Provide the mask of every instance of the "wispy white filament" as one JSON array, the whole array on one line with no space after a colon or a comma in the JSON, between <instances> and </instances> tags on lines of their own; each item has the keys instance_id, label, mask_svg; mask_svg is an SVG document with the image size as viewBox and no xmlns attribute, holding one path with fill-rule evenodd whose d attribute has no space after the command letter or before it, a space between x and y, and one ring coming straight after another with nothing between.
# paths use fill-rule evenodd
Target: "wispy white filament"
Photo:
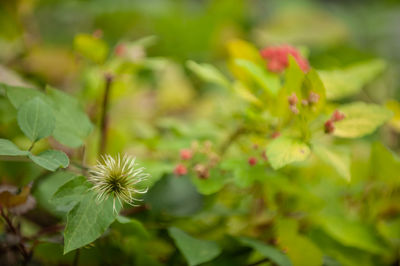
<instances>
[{"instance_id":1,"label":"wispy white filament","mask_svg":"<svg viewBox=\"0 0 400 266\"><path fill-rule=\"evenodd\" d=\"M88 179L93 185L92 189L98 193L97 198L100 202L107 199L111 196L113 197L113 208L116 212L115 203L116 199L122 206L123 202L127 203L133 206L138 206L134 203L141 200L135 197L138 194L142 194L147 192L148 188L138 189L139 184L148 178L149 174L145 173L143 167L138 167L137 163L135 163L135 158L127 155L121 156L119 155L115 158L109 155L103 155L94 167L90 169Z\"/></svg>"}]
</instances>

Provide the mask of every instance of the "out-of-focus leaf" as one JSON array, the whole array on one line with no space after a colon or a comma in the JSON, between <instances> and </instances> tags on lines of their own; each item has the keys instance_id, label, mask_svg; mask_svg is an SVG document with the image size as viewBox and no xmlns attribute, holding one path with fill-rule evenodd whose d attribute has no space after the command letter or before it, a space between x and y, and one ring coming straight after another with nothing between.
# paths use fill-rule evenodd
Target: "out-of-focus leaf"
<instances>
[{"instance_id":1,"label":"out-of-focus leaf","mask_svg":"<svg viewBox=\"0 0 400 266\"><path fill-rule=\"evenodd\" d=\"M388 109L394 113L392 114L394 114L392 118L389 122L389 124L396 132L400 132L400 104L398 101L394 100L388 100L385 105L387 109Z\"/></svg>"},{"instance_id":2,"label":"out-of-focus leaf","mask_svg":"<svg viewBox=\"0 0 400 266\"><path fill-rule=\"evenodd\" d=\"M345 180L350 181L351 177L350 167L351 161L349 151L330 146L329 147L322 145L316 145L312 147L312 149L318 157L326 163L331 165L335 169L339 175L345 179Z\"/></svg>"},{"instance_id":3,"label":"out-of-focus leaf","mask_svg":"<svg viewBox=\"0 0 400 266\"><path fill-rule=\"evenodd\" d=\"M77 147L83 144L85 139L90 133L92 131L93 127L88 117L82 108L77 100L69 95L59 90L49 87L46 88L48 96L53 102L53 106L56 122L55 128L53 134L56 140L65 145L72 147Z\"/></svg>"},{"instance_id":4,"label":"out-of-focus leaf","mask_svg":"<svg viewBox=\"0 0 400 266\"><path fill-rule=\"evenodd\" d=\"M193 61L188 61L187 64L188 68L192 71L198 76L205 81L213 83L215 83L224 87L228 88L230 87L230 83L226 77L215 67L213 65L207 64L200 64Z\"/></svg>"},{"instance_id":5,"label":"out-of-focus leaf","mask_svg":"<svg viewBox=\"0 0 400 266\"><path fill-rule=\"evenodd\" d=\"M55 120L53 112L50 106L38 97L36 97L19 106L21 107L18 110L18 114L17 118L19 126L24 133L30 140L34 142L48 136L53 132L55 125Z\"/></svg>"},{"instance_id":6,"label":"out-of-focus leaf","mask_svg":"<svg viewBox=\"0 0 400 266\"><path fill-rule=\"evenodd\" d=\"M185 216L190 215L198 211L202 207L203 201L202 195L197 192L195 187L190 180L190 179L182 177L181 178L169 175L160 179L148 192L145 197L145 201L150 204L151 210L157 213L165 213L177 216Z\"/></svg>"},{"instance_id":7,"label":"out-of-focus leaf","mask_svg":"<svg viewBox=\"0 0 400 266\"><path fill-rule=\"evenodd\" d=\"M298 233L298 226L296 221L292 220L280 220L278 223L277 228L278 244L282 249L287 250L287 254L294 266L300 266L304 265L311 266L318 266L322 265L323 258L323 254L319 248L308 238Z\"/></svg>"},{"instance_id":8,"label":"out-of-focus leaf","mask_svg":"<svg viewBox=\"0 0 400 266\"><path fill-rule=\"evenodd\" d=\"M135 236L142 239L147 239L151 238L149 233L146 229L141 222L135 219L129 218L122 216L118 216L112 226L121 233L121 235L125 237L128 236Z\"/></svg>"},{"instance_id":9,"label":"out-of-focus leaf","mask_svg":"<svg viewBox=\"0 0 400 266\"><path fill-rule=\"evenodd\" d=\"M278 93L281 87L280 86L280 80L278 75L271 73L268 72L264 69L258 65L250 61L249 61L242 59L237 59L234 61L236 66L242 68L244 72L246 72L258 85L264 89L270 94L276 96Z\"/></svg>"},{"instance_id":10,"label":"out-of-focus leaf","mask_svg":"<svg viewBox=\"0 0 400 266\"><path fill-rule=\"evenodd\" d=\"M221 171L217 169L211 169L208 178L203 179L196 176L193 176L191 180L195 185L197 189L201 194L205 195L209 195L217 192L223 188L225 184L229 181L226 175Z\"/></svg>"},{"instance_id":11,"label":"out-of-focus leaf","mask_svg":"<svg viewBox=\"0 0 400 266\"><path fill-rule=\"evenodd\" d=\"M79 176L67 182L58 189L51 198L51 203L55 206L57 210L61 211L65 211L65 212L70 210L78 203L83 199L91 187L91 185L84 176Z\"/></svg>"},{"instance_id":12,"label":"out-of-focus leaf","mask_svg":"<svg viewBox=\"0 0 400 266\"><path fill-rule=\"evenodd\" d=\"M385 183L390 184L393 188L397 187L397 184L400 184L399 176L398 174L400 171L400 159L398 155L386 147L382 143L376 142L372 144L371 156L370 161L370 170L374 177L385 181Z\"/></svg>"},{"instance_id":13,"label":"out-of-focus leaf","mask_svg":"<svg viewBox=\"0 0 400 266\"><path fill-rule=\"evenodd\" d=\"M356 221L351 221L346 219L342 216L336 215L322 215L319 220L321 225L327 233L344 245L349 246L355 247L377 254L382 254L385 250L385 245L383 241L378 236L376 232L370 228L367 224Z\"/></svg>"},{"instance_id":14,"label":"out-of-focus leaf","mask_svg":"<svg viewBox=\"0 0 400 266\"><path fill-rule=\"evenodd\" d=\"M16 86L7 85L7 84L0 83L0 88L4 88L6 90L6 94L12 105L17 109L24 103L35 97L38 97L43 99L41 100L45 100L45 95L39 91L35 89Z\"/></svg>"},{"instance_id":15,"label":"out-of-focus leaf","mask_svg":"<svg viewBox=\"0 0 400 266\"><path fill-rule=\"evenodd\" d=\"M260 253L267 258L268 258L274 263L277 265L282 266L291 266L292 264L289 258L283 253L279 250L275 248L276 247L264 243L257 240L245 237L240 237L239 240L242 244L249 246L256 250Z\"/></svg>"},{"instance_id":16,"label":"out-of-focus leaf","mask_svg":"<svg viewBox=\"0 0 400 266\"><path fill-rule=\"evenodd\" d=\"M271 164L272 168L276 170L288 164L295 162L300 162L306 160L310 153L310 149L307 144L299 140L291 138L285 137L280 137L275 139L269 143L267 147L266 152L268 159Z\"/></svg>"},{"instance_id":17,"label":"out-of-focus leaf","mask_svg":"<svg viewBox=\"0 0 400 266\"><path fill-rule=\"evenodd\" d=\"M20 150L14 143L9 140L5 139L0 139L0 155L7 156L25 156L29 154L29 152L27 151Z\"/></svg>"},{"instance_id":18,"label":"out-of-focus leaf","mask_svg":"<svg viewBox=\"0 0 400 266\"><path fill-rule=\"evenodd\" d=\"M184 256L188 262L189 266L200 264L211 260L217 257L221 253L221 249L219 247L215 242L211 241L201 240L194 238L183 231L175 227L170 227L168 230L169 234L174 240L175 243Z\"/></svg>"},{"instance_id":19,"label":"out-of-focus leaf","mask_svg":"<svg viewBox=\"0 0 400 266\"><path fill-rule=\"evenodd\" d=\"M116 218L121 207L119 204L116 204L117 211L113 211L113 200L111 196L106 200L99 202L96 199L96 195L92 192L86 194L81 200L67 215L67 222L64 234L64 254L91 243L101 236Z\"/></svg>"},{"instance_id":20,"label":"out-of-focus leaf","mask_svg":"<svg viewBox=\"0 0 400 266\"><path fill-rule=\"evenodd\" d=\"M59 168L66 168L69 164L69 159L67 155L63 152L58 150L47 150L37 155L30 154L28 155L31 160L42 167L48 170L53 171L54 171Z\"/></svg>"},{"instance_id":21,"label":"out-of-focus leaf","mask_svg":"<svg viewBox=\"0 0 400 266\"><path fill-rule=\"evenodd\" d=\"M379 74L382 72L386 65L384 61L380 60L372 60L367 62L359 63L355 64L343 69L337 70L330 70L318 71L323 82L326 88L327 98L331 100L339 99L351 96L356 94L360 92L363 87L375 78Z\"/></svg>"},{"instance_id":22,"label":"out-of-focus leaf","mask_svg":"<svg viewBox=\"0 0 400 266\"><path fill-rule=\"evenodd\" d=\"M335 122L335 129L333 134L339 137L350 138L354 138L361 137L368 134L373 133L376 129L387 121L392 117L392 112L381 106L374 104L368 104L361 102L356 102L345 105L339 107L338 109L345 114L345 118L341 121Z\"/></svg>"},{"instance_id":23,"label":"out-of-focus leaf","mask_svg":"<svg viewBox=\"0 0 400 266\"><path fill-rule=\"evenodd\" d=\"M108 54L108 47L106 43L102 40L94 37L94 36L86 34L79 34L75 36L74 43L74 49L82 55L91 60L97 63L102 63L106 58Z\"/></svg>"}]
</instances>

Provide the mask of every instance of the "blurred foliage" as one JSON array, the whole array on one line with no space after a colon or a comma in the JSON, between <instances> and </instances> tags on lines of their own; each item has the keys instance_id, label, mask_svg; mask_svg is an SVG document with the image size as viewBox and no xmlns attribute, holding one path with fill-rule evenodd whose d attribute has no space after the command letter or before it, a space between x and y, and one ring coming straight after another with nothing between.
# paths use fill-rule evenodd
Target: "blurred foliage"
<instances>
[{"instance_id":1,"label":"blurred foliage","mask_svg":"<svg viewBox=\"0 0 400 266\"><path fill-rule=\"evenodd\" d=\"M1 212L0 265L27 263L38 265L164 265L396 265L400 263L400 80L398 76L400 65L400 2L393 0L372 1L155 0L139 1L113 0L18 0L0 2L0 206ZM150 175L147 185L150 190L143 196L141 206L113 206L112 199L99 203L87 180L88 168L94 164L102 150L112 155L131 153ZM266 47L278 47L291 44L300 54L287 56L285 70L279 73L269 68L259 51ZM305 71L298 61L299 57L306 59L311 68Z\"/></svg>"}]
</instances>

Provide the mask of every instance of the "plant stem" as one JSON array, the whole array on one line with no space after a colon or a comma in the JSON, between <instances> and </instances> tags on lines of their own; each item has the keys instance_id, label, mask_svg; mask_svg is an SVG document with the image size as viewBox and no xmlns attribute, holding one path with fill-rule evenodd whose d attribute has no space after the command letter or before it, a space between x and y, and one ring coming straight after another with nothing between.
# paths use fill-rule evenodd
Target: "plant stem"
<instances>
[{"instance_id":1,"label":"plant stem","mask_svg":"<svg viewBox=\"0 0 400 266\"><path fill-rule=\"evenodd\" d=\"M107 142L108 120L108 115L107 115L109 103L111 84L112 86L113 77L110 73L106 73L104 77L105 77L105 87L101 109L100 126L101 133L99 147L99 155L100 155L104 154L106 147Z\"/></svg>"},{"instance_id":2,"label":"plant stem","mask_svg":"<svg viewBox=\"0 0 400 266\"><path fill-rule=\"evenodd\" d=\"M31 257L31 253L26 250L25 246L22 242L22 238L20 234L19 230L16 229L9 218L5 213L3 208L1 207L0 206L0 211L1 215L6 222L9 228L12 233L19 237L20 241L17 246L21 253L24 259L24 264L28 263Z\"/></svg>"},{"instance_id":3,"label":"plant stem","mask_svg":"<svg viewBox=\"0 0 400 266\"><path fill-rule=\"evenodd\" d=\"M29 151L31 151L33 148L36 142L34 140L28 150Z\"/></svg>"},{"instance_id":4,"label":"plant stem","mask_svg":"<svg viewBox=\"0 0 400 266\"><path fill-rule=\"evenodd\" d=\"M242 127L238 127L228 138L221 146L220 151L220 156L222 157L228 149L231 144L241 135L247 131Z\"/></svg>"},{"instance_id":5,"label":"plant stem","mask_svg":"<svg viewBox=\"0 0 400 266\"><path fill-rule=\"evenodd\" d=\"M256 266L266 262L267 262L271 261L267 258L263 258L265 259L262 259L253 263L246 265L249 266Z\"/></svg>"},{"instance_id":6,"label":"plant stem","mask_svg":"<svg viewBox=\"0 0 400 266\"><path fill-rule=\"evenodd\" d=\"M73 266L78 266L80 254L80 249L77 249L75 253L73 264Z\"/></svg>"}]
</instances>

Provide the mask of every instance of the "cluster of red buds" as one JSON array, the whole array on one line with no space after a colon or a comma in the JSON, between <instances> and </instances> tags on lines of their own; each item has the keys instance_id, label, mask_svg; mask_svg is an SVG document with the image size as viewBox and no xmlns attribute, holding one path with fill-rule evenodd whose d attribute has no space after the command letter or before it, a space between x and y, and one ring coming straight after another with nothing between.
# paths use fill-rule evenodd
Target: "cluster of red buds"
<instances>
[{"instance_id":1,"label":"cluster of red buds","mask_svg":"<svg viewBox=\"0 0 400 266\"><path fill-rule=\"evenodd\" d=\"M248 159L248 163L250 166L254 166L258 163L259 159L256 157L261 157L259 158L265 161L267 161L268 160L265 149L260 152L258 156L250 156ZM253 147L254 150L258 150L259 148L259 146L255 144ZM281 134L278 132L274 132L273 135L276 133L277 133L275 138L279 136Z\"/></svg>"},{"instance_id":2,"label":"cluster of red buds","mask_svg":"<svg viewBox=\"0 0 400 266\"><path fill-rule=\"evenodd\" d=\"M187 169L192 169L200 179L205 179L209 178L210 174L210 169L216 166L219 161L219 157L212 149L212 145L210 141L206 141L201 147L197 142L193 143L191 148L184 149L180 150L180 155L181 163L177 164L174 170L174 174L178 176L182 176L188 174L189 170ZM195 158L201 158L202 160L206 159L206 162L194 162L194 154L200 155Z\"/></svg>"},{"instance_id":3,"label":"cluster of red buds","mask_svg":"<svg viewBox=\"0 0 400 266\"><path fill-rule=\"evenodd\" d=\"M344 119L345 118L345 114L339 111L340 110L335 110L330 119L327 120L324 124L324 129L325 133L329 134L333 133L335 129L334 124L336 122Z\"/></svg>"},{"instance_id":4,"label":"cluster of red buds","mask_svg":"<svg viewBox=\"0 0 400 266\"><path fill-rule=\"evenodd\" d=\"M309 70L309 63L305 58L301 56L300 52L295 48L291 46L287 45L282 45L280 46L275 46L263 48L260 52L261 56L267 61L267 67L269 71L279 73L286 69L289 65L289 61L288 59L289 55L293 56L301 69L305 72Z\"/></svg>"},{"instance_id":5,"label":"cluster of red buds","mask_svg":"<svg viewBox=\"0 0 400 266\"><path fill-rule=\"evenodd\" d=\"M320 99L320 95L312 91L310 91L308 97L309 98L303 99L301 101L301 105L306 106L311 106L317 103L318 103L319 99ZM292 112L293 113L297 115L298 113L299 115L299 110L297 106L299 100L298 99L297 95L293 92L288 98L289 107Z\"/></svg>"}]
</instances>

